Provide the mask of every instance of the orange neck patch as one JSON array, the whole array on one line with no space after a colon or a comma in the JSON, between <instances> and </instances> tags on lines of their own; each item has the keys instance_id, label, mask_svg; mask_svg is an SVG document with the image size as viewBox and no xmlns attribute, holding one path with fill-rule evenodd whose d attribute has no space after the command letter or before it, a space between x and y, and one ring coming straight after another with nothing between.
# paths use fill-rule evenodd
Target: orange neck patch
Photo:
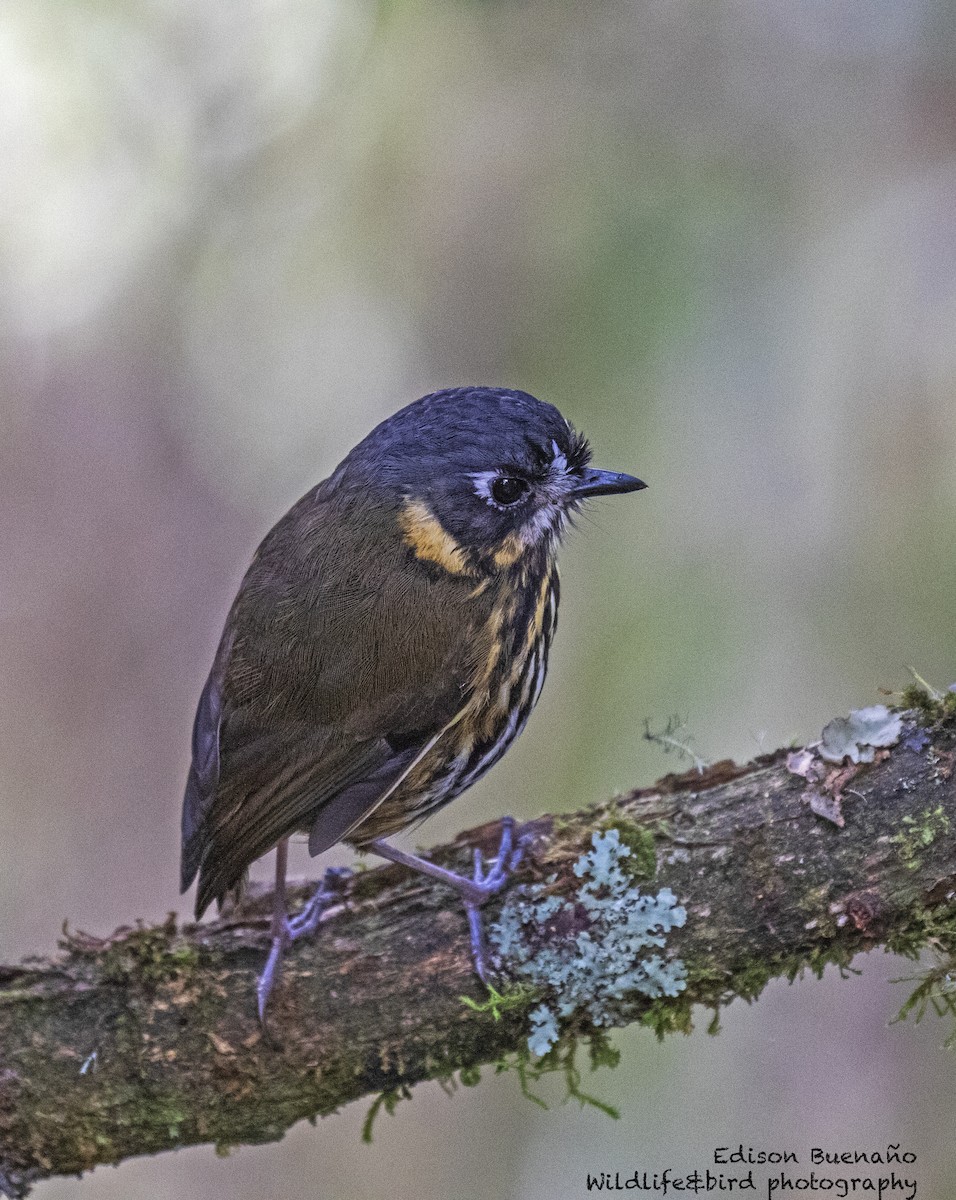
<instances>
[{"instance_id":1,"label":"orange neck patch","mask_svg":"<svg viewBox=\"0 0 956 1200\"><path fill-rule=\"evenodd\" d=\"M457 542L441 524L426 504L420 500L406 499L398 517L406 544L410 546L417 558L436 563L449 573L455 575L474 575L475 571L468 564L465 553Z\"/></svg>"}]
</instances>

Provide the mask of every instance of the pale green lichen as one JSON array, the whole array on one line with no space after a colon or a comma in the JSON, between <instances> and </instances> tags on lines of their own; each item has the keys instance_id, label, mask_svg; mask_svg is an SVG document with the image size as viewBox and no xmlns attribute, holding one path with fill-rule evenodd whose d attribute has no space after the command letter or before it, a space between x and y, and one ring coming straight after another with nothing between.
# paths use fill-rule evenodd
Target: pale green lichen
<instances>
[{"instance_id":1,"label":"pale green lichen","mask_svg":"<svg viewBox=\"0 0 956 1200\"><path fill-rule=\"evenodd\" d=\"M902 733L902 717L883 705L875 705L851 711L847 718L836 718L828 723L824 728L818 750L820 757L831 763L842 763L846 758L855 763L866 763L874 761L876 749L896 744Z\"/></svg>"},{"instance_id":2,"label":"pale green lichen","mask_svg":"<svg viewBox=\"0 0 956 1200\"><path fill-rule=\"evenodd\" d=\"M530 1013L531 1032L528 1038L528 1046L532 1053L540 1057L545 1055L559 1040L560 1032L555 1014L546 1005L541 1004Z\"/></svg>"},{"instance_id":3,"label":"pale green lichen","mask_svg":"<svg viewBox=\"0 0 956 1200\"><path fill-rule=\"evenodd\" d=\"M652 895L631 886L632 878L621 862L632 853L616 829L592 834L592 849L579 857L573 871L583 882L571 900L547 892L554 881L514 889L489 935L503 968L541 990L546 998L531 1014L530 1051L539 1056L550 1052L561 1036L559 1022L577 1013L585 1013L594 1026L608 1026L624 1019L626 997L636 994L652 999L677 996L686 987L686 970L682 961L646 951L665 947L667 933L685 923L687 913L667 887Z\"/></svg>"}]
</instances>

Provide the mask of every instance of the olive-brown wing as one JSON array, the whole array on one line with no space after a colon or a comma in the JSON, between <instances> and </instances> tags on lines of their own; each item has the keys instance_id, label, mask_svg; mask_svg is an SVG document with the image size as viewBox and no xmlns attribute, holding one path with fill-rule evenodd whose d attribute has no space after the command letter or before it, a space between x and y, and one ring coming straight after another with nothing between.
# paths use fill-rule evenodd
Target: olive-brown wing
<instances>
[{"instance_id":1,"label":"olive-brown wing","mask_svg":"<svg viewBox=\"0 0 956 1200\"><path fill-rule=\"evenodd\" d=\"M313 493L298 504L267 536L241 586L195 717L192 761L183 808L182 888L187 889L198 871L197 914L237 884L249 864L293 831L318 827L313 853L336 842L373 810L467 703L484 649L482 634L489 612L484 593L467 580L436 572L415 558L400 540L393 514L385 508L345 512Z\"/></svg>"}]
</instances>

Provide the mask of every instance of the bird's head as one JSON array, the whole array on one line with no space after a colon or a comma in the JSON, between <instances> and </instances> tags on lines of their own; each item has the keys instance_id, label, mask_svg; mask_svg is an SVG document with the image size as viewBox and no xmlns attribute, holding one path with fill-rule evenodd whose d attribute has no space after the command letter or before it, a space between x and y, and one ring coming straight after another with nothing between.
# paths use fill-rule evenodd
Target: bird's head
<instances>
[{"instance_id":1,"label":"bird's head","mask_svg":"<svg viewBox=\"0 0 956 1200\"><path fill-rule=\"evenodd\" d=\"M554 407L518 390L470 387L435 392L409 405L379 425L346 458L330 482L367 488L370 495L398 498L398 520L405 540L420 559L431 560L453 574L481 574L526 566L552 553L569 517L587 497L635 491L645 486L639 478L591 468L589 444Z\"/></svg>"}]
</instances>

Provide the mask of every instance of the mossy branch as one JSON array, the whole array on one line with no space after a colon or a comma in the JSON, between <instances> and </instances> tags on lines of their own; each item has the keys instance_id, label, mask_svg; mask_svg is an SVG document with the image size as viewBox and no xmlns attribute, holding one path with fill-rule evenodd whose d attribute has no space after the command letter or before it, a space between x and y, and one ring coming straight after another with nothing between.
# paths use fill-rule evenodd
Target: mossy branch
<instances>
[{"instance_id":1,"label":"mossy branch","mask_svg":"<svg viewBox=\"0 0 956 1200\"><path fill-rule=\"evenodd\" d=\"M0 1191L22 1195L32 1181L204 1141L224 1146L278 1140L295 1121L326 1114L365 1094L397 1096L421 1079L474 1081L476 1068L519 1052L527 1064L528 1004L492 1004L471 971L465 915L448 891L398 866L356 873L314 940L293 947L272 1003L269 1033L261 1033L255 1014L255 980L268 944L268 896L261 889L244 912L215 924L127 928L104 939L67 934L59 958L0 968ZM573 869L597 829L614 829L630 848L635 887L671 889L688 913L685 926L668 933L665 957L683 959L687 988L675 999L636 997L616 1018L643 1021L660 1033L689 1029L693 1003L716 1009L736 996L753 1000L769 979L849 963L857 952L879 946L913 956L928 944L951 953L956 943L956 727L940 708L924 704L923 731L912 731L871 763L819 785L837 791L835 811L811 810L807 780L789 770L783 750L742 768L725 761L569 816L540 818L525 828L534 838L520 877L574 900L579 881ZM435 859L466 869L474 845L490 853L497 846L498 826L489 824L434 852ZM592 1032L583 1014L561 1031L571 1037Z\"/></svg>"}]
</instances>

